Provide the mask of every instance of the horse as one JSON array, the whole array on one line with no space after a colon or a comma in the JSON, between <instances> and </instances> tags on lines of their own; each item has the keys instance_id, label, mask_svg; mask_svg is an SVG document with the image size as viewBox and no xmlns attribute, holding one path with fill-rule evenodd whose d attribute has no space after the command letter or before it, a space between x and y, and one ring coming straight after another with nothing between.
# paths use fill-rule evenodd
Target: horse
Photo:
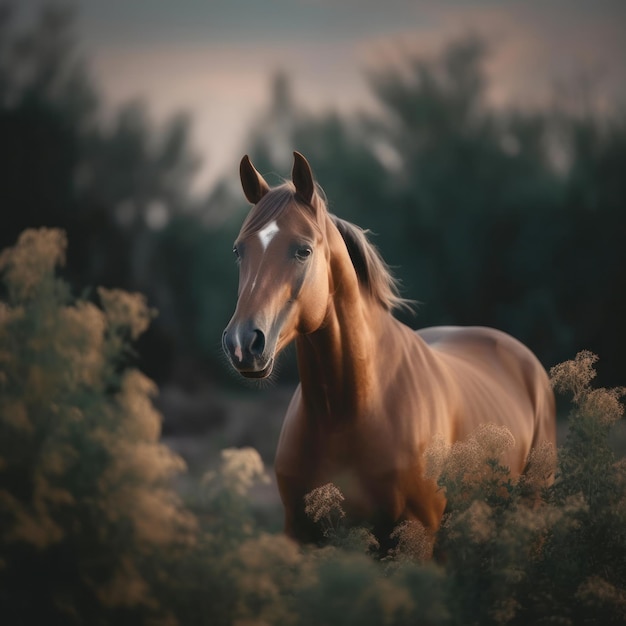
<instances>
[{"instance_id":1,"label":"horse","mask_svg":"<svg viewBox=\"0 0 626 626\"><path fill-rule=\"evenodd\" d=\"M352 523L367 524L378 538L386 537L401 521L416 520L433 535L440 526L446 502L434 479L424 477L424 452L436 437L450 445L471 435L481 424L492 423L507 427L516 441L503 460L514 476L523 473L530 451L544 442L555 443L555 400L546 372L532 351L509 334L487 327L442 326L414 331L393 316L394 310L406 304L389 269L363 229L331 214L306 158L295 151L291 180L271 189L246 155L240 162L240 177L244 195L252 206L232 247L240 268L237 307L222 336L223 349L235 370L245 378L260 379L271 377L277 355L294 340L300 382L287 409L277 447L274 470L284 509L284 533L300 542L317 541L320 531L305 514L304 495L332 481L345 495L344 509Z\"/></svg>"}]
</instances>

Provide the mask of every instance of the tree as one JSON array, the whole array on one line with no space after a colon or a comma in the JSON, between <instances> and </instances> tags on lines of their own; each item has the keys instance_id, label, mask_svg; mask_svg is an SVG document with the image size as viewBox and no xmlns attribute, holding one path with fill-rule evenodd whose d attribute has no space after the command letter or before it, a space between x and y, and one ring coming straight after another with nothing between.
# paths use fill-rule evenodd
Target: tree
<instances>
[{"instance_id":1,"label":"tree","mask_svg":"<svg viewBox=\"0 0 626 626\"><path fill-rule=\"evenodd\" d=\"M328 197L331 210L375 232L375 241L404 284L404 295L419 300L418 319L403 318L412 325L455 324L493 325L511 333L532 347L547 365L564 359L584 346L602 354L610 384L622 378L624 370L618 354L626 299L615 285L623 284L626 265L619 238L623 231L626 194L622 172L626 163L623 115L575 117L570 108L523 111L511 106L497 110L488 103L485 64L489 51L484 42L472 37L453 42L437 56L408 55L401 66L370 74L370 84L382 111L345 117L333 112L311 115L297 105L293 96L280 98L278 89L267 116L288 117L279 141L307 154ZM286 167L272 160L272 123L252 133L252 152L264 172L281 171Z\"/></svg>"},{"instance_id":2,"label":"tree","mask_svg":"<svg viewBox=\"0 0 626 626\"><path fill-rule=\"evenodd\" d=\"M10 244L24 228L46 226L64 228L72 242L65 273L78 292L96 284L142 290L157 307L168 305L167 286L153 270L157 232L176 216L198 214L200 202L190 197L191 180L199 161L189 148L190 120L184 113L174 116L158 129L151 122L142 102L131 102L114 111L105 124L99 92L91 80L74 34L74 12L55 4L45 5L34 24L18 25L16 6L3 1L0 8L0 160L3 174L0 180L0 247ZM151 357L144 361L150 373L162 378L168 374L167 355L179 330L188 320L166 318L169 324L156 322L142 341L142 350Z\"/></svg>"}]
</instances>

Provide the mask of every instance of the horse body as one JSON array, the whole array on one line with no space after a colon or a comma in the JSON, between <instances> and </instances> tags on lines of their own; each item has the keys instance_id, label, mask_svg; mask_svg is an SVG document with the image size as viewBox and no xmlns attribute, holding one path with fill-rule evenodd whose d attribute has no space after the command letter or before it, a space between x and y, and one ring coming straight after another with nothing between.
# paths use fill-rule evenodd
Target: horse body
<instances>
[{"instance_id":1,"label":"horse body","mask_svg":"<svg viewBox=\"0 0 626 626\"><path fill-rule=\"evenodd\" d=\"M423 452L436 435L451 444L472 434L481 425L491 423L506 426L514 436L516 444L502 461L516 476L523 471L531 449L542 441L555 441L553 397L545 370L529 350L511 336L493 329L478 327L436 327L415 333L389 316L371 327L374 331L371 353L379 358L371 359L372 371L360 387L359 401L353 404L340 377L327 371L322 359L311 358L300 343L314 343L319 338L307 337L298 341L298 353L302 380L287 411L277 450L275 469L282 498L286 508L285 525L288 533L302 540L314 538L318 532L305 516L302 503L304 495L319 485L332 482L339 486L346 497L345 506L350 522L369 522L379 537L387 536L399 520L418 520L433 532L438 528L446 502L432 479L424 478ZM320 371L329 372L327 379L320 377Z\"/></svg>"},{"instance_id":2,"label":"horse body","mask_svg":"<svg viewBox=\"0 0 626 626\"><path fill-rule=\"evenodd\" d=\"M285 531L301 541L315 539L319 532L304 513L304 495L322 484L333 482L343 491L349 521L370 523L379 537L386 536L400 520L418 520L433 532L438 528L446 502L433 479L424 477L423 452L436 436L451 444L468 436L485 422L507 426L517 442L505 460L514 475L523 471L530 449L543 441L555 442L554 401L545 370L527 347L503 332L481 327L437 327L415 332L395 319L389 311L400 302L386 268L358 228L330 215L317 194L308 163L297 153L292 177L296 188L283 189L283 201L270 203L272 192L247 159L242 160L241 176L246 196L256 206L243 227L235 248L241 256L240 289L237 309L224 335L224 347L238 371L249 377L268 376L276 353L295 338L300 382L288 409L278 444L275 469L285 512Z\"/></svg>"}]
</instances>

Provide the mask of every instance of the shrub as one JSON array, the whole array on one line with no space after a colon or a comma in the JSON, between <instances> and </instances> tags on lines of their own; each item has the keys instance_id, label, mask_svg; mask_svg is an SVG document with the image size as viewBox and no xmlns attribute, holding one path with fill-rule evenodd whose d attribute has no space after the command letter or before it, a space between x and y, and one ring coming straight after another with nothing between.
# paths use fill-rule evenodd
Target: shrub
<instances>
[{"instance_id":1,"label":"shrub","mask_svg":"<svg viewBox=\"0 0 626 626\"><path fill-rule=\"evenodd\" d=\"M572 393L574 403L565 444L558 452L546 443L530 453L527 473L515 479L501 462L502 454L515 443L508 429L484 424L471 437L450 447L437 438L425 452L425 470L445 492L448 504L443 522L435 540L441 566L428 562L430 540L419 522L402 522L392 534L398 543L384 561L388 580L406 590L414 600L422 591L407 583L406 566L425 588L436 587L436 623L473 624L623 624L626 619L626 462L617 459L610 445L611 434L623 411L620 400L626 389L592 389L597 357L586 351L551 370L552 383L558 391ZM333 543L347 533L339 531L341 516L318 516L321 506L310 508L311 519L322 524ZM328 494L326 511L340 505L343 496L330 484L321 489ZM427 596L418 613L420 619L433 608Z\"/></svg>"},{"instance_id":2,"label":"shrub","mask_svg":"<svg viewBox=\"0 0 626 626\"><path fill-rule=\"evenodd\" d=\"M66 239L60 230L24 231L15 247L5 250L0 259L8 298L0 307L0 593L4 623L37 623L52 619L69 623L135 623L140 614L161 615L159 603L145 573L145 558L159 550L193 543L196 519L181 507L177 496L169 484L170 477L184 468L182 460L159 442L160 418L150 402L156 386L139 372L123 366L129 338L136 338L147 326L151 314L141 295L99 290L102 307L71 297L67 285L54 276L55 265L64 261Z\"/></svg>"},{"instance_id":3,"label":"shrub","mask_svg":"<svg viewBox=\"0 0 626 626\"><path fill-rule=\"evenodd\" d=\"M250 448L224 450L219 468L205 476L202 486L204 500L194 513L180 501L169 480L184 469L183 461L160 442L160 417L150 402L156 386L127 363L131 344L147 327L152 315L142 296L114 290L97 290L101 306L71 297L67 284L55 277L54 266L63 261L66 242L62 232L44 229L26 232L0 258L7 298L0 306L0 609L3 623L214 625L383 624L622 624L626 622L626 462L617 459L609 442L622 413L623 389L592 389L597 357L587 351L551 370L554 388L574 395L569 434L560 451L545 445L531 452L525 477L514 479L500 458L514 442L508 430L487 424L466 440L449 448L436 440L425 455L426 470L446 493L448 509L435 539L437 557L431 560L432 538L417 522L403 522L394 531L395 548L381 558L378 544L366 528L345 528L341 492L330 483L307 495L305 507L312 520L321 525L327 546L298 546L284 536L267 533L253 521L248 492L267 477L258 453Z\"/></svg>"}]
</instances>

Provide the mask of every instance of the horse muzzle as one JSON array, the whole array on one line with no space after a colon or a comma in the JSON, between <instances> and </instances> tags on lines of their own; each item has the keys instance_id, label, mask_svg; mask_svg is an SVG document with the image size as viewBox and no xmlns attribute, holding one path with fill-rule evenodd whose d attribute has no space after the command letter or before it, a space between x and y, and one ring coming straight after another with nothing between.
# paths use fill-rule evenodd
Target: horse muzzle
<instances>
[{"instance_id":1,"label":"horse muzzle","mask_svg":"<svg viewBox=\"0 0 626 626\"><path fill-rule=\"evenodd\" d=\"M243 376L247 378L258 379L267 378L272 372L274 363L273 350L267 350L268 344L265 332L251 323L240 325L231 323L224 332L222 340L223 348L234 368Z\"/></svg>"}]
</instances>

